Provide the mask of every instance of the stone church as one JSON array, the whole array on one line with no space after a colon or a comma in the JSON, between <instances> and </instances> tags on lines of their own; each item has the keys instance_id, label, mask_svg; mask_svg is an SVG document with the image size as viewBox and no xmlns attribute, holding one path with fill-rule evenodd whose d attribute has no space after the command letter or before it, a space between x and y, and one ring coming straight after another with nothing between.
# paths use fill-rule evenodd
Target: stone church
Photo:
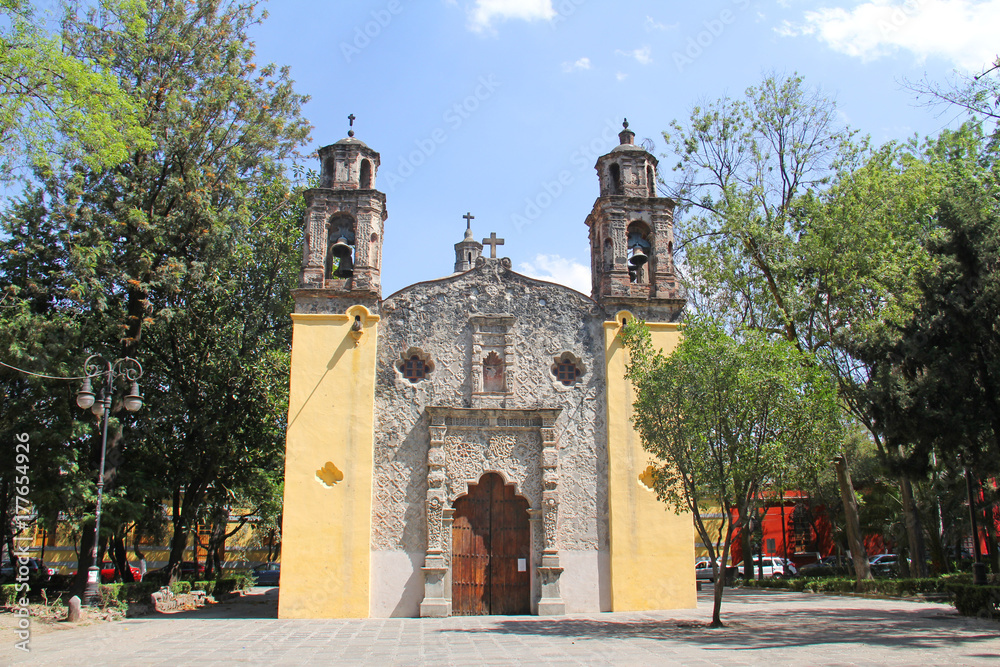
<instances>
[{"instance_id":1,"label":"stone church","mask_svg":"<svg viewBox=\"0 0 1000 667\"><path fill-rule=\"evenodd\" d=\"M684 297L673 266L672 201L655 193L657 159L636 144L626 121L617 147L596 162L600 193L586 221L592 256L592 295L518 274L508 258L496 256L503 241L495 232L477 242L468 214L464 238L456 244L453 273L382 296L380 282L383 235L393 233L383 193L375 188L381 156L352 135L320 150L321 183L306 193L305 237L300 287L295 294L285 477L279 617L286 618L433 616L480 614L559 614L694 607L694 537L691 519L658 502L650 486L649 459L630 423L632 392L624 377L624 351L617 336L624 323L635 317L648 321L656 345L669 352L676 344Z\"/></svg>"}]
</instances>

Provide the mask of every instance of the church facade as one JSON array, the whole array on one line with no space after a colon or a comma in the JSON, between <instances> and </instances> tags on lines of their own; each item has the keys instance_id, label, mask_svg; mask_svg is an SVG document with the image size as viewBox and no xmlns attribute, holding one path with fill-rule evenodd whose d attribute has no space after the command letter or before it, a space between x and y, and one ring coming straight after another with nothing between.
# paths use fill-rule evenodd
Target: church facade
<instances>
[{"instance_id":1,"label":"church facade","mask_svg":"<svg viewBox=\"0 0 1000 667\"><path fill-rule=\"evenodd\" d=\"M442 616L465 614L557 614L694 607L694 531L689 515L675 513L657 500L648 483L649 458L630 422L632 393L624 377L624 353L617 336L625 321L638 317L648 321L656 345L669 352L678 341L677 323L685 301L673 270L672 200L656 196L656 158L637 145L626 123L618 146L596 163L601 193L586 221L592 253L593 295L515 273L508 258L496 257L502 238L474 239L468 214L465 238L455 245L454 274L413 285L382 299L380 275L387 209L385 195L375 188L380 155L352 136L319 150L322 166L320 187L307 191L303 267L295 304L286 458L279 616L283 618Z\"/></svg>"}]
</instances>

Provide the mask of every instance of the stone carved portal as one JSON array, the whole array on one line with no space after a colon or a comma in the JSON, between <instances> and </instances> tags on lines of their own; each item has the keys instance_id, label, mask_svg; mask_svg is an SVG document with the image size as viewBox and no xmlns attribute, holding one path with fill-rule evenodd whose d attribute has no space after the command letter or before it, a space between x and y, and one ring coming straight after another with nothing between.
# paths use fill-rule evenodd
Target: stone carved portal
<instances>
[{"instance_id":1,"label":"stone carved portal","mask_svg":"<svg viewBox=\"0 0 1000 667\"><path fill-rule=\"evenodd\" d=\"M537 614L542 615L563 614L566 610L559 591L560 565L555 536L559 505L558 486L558 452L555 422L562 409L543 409L529 410L428 407L429 429L427 504L427 550L423 570L425 578L425 595L420 607L421 616L443 617L452 614L452 538L456 499L468 494L470 485L476 485L486 473L495 473L520 496L527 500L530 525L530 554L528 564L532 601L537 600Z\"/></svg>"}]
</instances>

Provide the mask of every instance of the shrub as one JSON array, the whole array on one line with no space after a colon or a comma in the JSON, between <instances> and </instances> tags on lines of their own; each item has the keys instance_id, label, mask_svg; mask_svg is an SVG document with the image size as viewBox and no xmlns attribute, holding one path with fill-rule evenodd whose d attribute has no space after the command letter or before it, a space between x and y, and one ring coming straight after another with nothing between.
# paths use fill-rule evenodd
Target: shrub
<instances>
[{"instance_id":1,"label":"shrub","mask_svg":"<svg viewBox=\"0 0 1000 667\"><path fill-rule=\"evenodd\" d=\"M204 591L206 595L214 595L217 590L217 582L214 580L202 580L200 581L195 581L191 582L191 590L196 591Z\"/></svg>"},{"instance_id":2,"label":"shrub","mask_svg":"<svg viewBox=\"0 0 1000 667\"><path fill-rule=\"evenodd\" d=\"M151 595L159 590L160 586L155 582L144 581L132 583L124 584L124 589L120 597L131 603L149 603Z\"/></svg>"},{"instance_id":3,"label":"shrub","mask_svg":"<svg viewBox=\"0 0 1000 667\"><path fill-rule=\"evenodd\" d=\"M6 584L1 586L0 587L0 596L2 596L2 600L4 605L9 607L16 606L17 600L20 596L17 590L17 584Z\"/></svg>"},{"instance_id":4,"label":"shrub","mask_svg":"<svg viewBox=\"0 0 1000 667\"><path fill-rule=\"evenodd\" d=\"M123 611L127 610L128 604L123 595L126 585L121 583L115 583L113 584L103 584L98 586L97 603L102 609L113 608L117 608Z\"/></svg>"},{"instance_id":5,"label":"shrub","mask_svg":"<svg viewBox=\"0 0 1000 667\"><path fill-rule=\"evenodd\" d=\"M955 578L940 578L908 579L878 579L863 581L859 584L852 578L799 578L743 582L748 587L795 590L800 592L805 591L819 593L852 593L857 592L878 594L890 596L909 596L921 594L948 593Z\"/></svg>"},{"instance_id":6,"label":"shrub","mask_svg":"<svg viewBox=\"0 0 1000 667\"><path fill-rule=\"evenodd\" d=\"M954 595L954 603L959 615L986 618L995 618L1000 617L1000 586L991 585L985 586L958 584L951 584L950 588Z\"/></svg>"},{"instance_id":7,"label":"shrub","mask_svg":"<svg viewBox=\"0 0 1000 667\"><path fill-rule=\"evenodd\" d=\"M233 579L236 583L235 586L235 590L243 591L245 592L250 590L254 587L256 580L256 576L246 573L234 575Z\"/></svg>"},{"instance_id":8,"label":"shrub","mask_svg":"<svg viewBox=\"0 0 1000 667\"><path fill-rule=\"evenodd\" d=\"M174 595L178 595L190 593L192 589L192 583L189 581L178 581L170 584L170 590Z\"/></svg>"}]
</instances>

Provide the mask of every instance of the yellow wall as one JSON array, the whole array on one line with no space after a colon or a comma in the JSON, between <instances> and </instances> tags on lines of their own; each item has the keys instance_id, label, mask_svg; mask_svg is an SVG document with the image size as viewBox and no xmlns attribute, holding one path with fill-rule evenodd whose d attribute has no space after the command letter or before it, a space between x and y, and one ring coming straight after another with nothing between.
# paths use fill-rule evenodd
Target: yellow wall
<instances>
[{"instance_id":1,"label":"yellow wall","mask_svg":"<svg viewBox=\"0 0 1000 667\"><path fill-rule=\"evenodd\" d=\"M630 421L634 394L630 384L624 379L626 353L618 336L623 318L633 321L635 317L623 310L613 322L604 322L606 359L608 425L610 542L612 609L618 611L691 608L696 605L694 561L694 529L689 513L675 514L672 508L657 500L655 493L640 480L651 459ZM651 331L654 346L669 354L680 340L677 324L647 323Z\"/></svg>"},{"instance_id":2,"label":"yellow wall","mask_svg":"<svg viewBox=\"0 0 1000 667\"><path fill-rule=\"evenodd\" d=\"M361 305L350 307L345 315L293 314L293 343L291 364L282 537L282 566L279 605L279 618L323 618L368 617L369 609L370 547L373 447L374 392L378 318ZM351 329L357 315L361 316L363 331L356 337Z\"/></svg>"}]
</instances>

